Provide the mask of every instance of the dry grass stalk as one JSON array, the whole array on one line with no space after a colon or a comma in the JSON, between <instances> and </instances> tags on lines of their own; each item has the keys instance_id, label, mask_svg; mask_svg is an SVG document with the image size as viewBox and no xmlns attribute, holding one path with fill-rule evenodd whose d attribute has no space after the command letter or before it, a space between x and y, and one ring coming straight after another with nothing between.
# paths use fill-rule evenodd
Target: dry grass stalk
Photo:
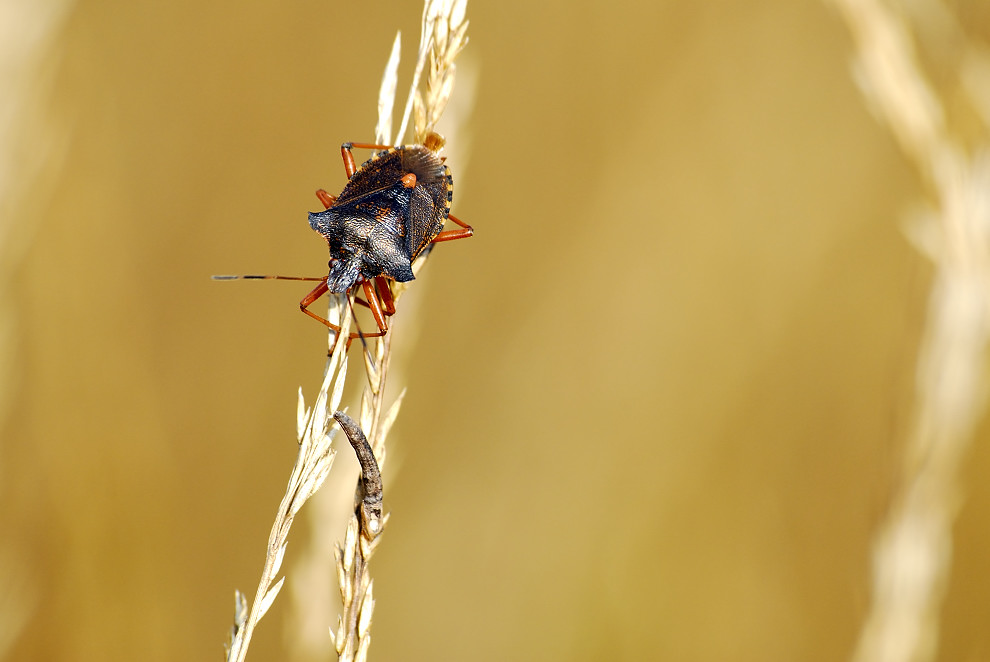
<instances>
[{"instance_id":1,"label":"dry grass stalk","mask_svg":"<svg viewBox=\"0 0 990 662\"><path fill-rule=\"evenodd\" d=\"M426 0L415 72L401 127L395 139L391 135L391 112L394 102L396 71L398 67L398 49L394 47L383 77L379 108L379 119L376 139L383 144L401 143L407 127L411 108L417 108L416 132L413 141L422 144L428 132L434 129L450 97L454 81L454 60L466 43L467 21L463 20L467 0ZM389 516L383 516L372 531L363 517L359 501L343 542L334 551L343 610L336 632L330 631L339 658L347 662L365 660L371 640L370 631L374 602L368 565ZM386 412L384 399L392 346L392 332L381 338L374 339L371 349L365 353L365 366L368 382L361 399L360 428L366 432L379 469L385 466L386 454L385 440L402 404L403 391ZM430 73L424 95L419 88L420 76L428 64ZM428 250L412 265L415 272L421 269ZM397 283L393 293L397 301L405 287Z\"/></svg>"},{"instance_id":2,"label":"dry grass stalk","mask_svg":"<svg viewBox=\"0 0 990 662\"><path fill-rule=\"evenodd\" d=\"M396 141L401 142L407 128L411 110L415 108L416 118L414 142L422 143L429 132L434 130L446 106L452 92L456 70L455 59L468 42L466 34L469 22L465 20L467 0L425 0L417 64L402 122ZM425 97L420 89L420 78L427 63L430 69Z\"/></svg>"},{"instance_id":3,"label":"dry grass stalk","mask_svg":"<svg viewBox=\"0 0 990 662\"><path fill-rule=\"evenodd\" d=\"M343 608L336 632L330 631L339 659L365 661L370 643L370 627L374 604L373 585L367 566L389 518L381 513L380 476L377 508L372 515L368 507L368 483L370 466L376 475L386 460L385 440L401 406L404 390L386 411L384 397L391 354L391 334L373 339L364 352L367 383L362 395L359 429L349 418L348 437L353 441L367 431L367 452L357 451L364 464L355 512L348 525L344 541L335 548L336 567ZM313 411L304 411L300 393L299 431L300 452L270 536L265 567L250 611L242 594L236 593L235 623L227 654L228 662L243 660L255 627L276 598L284 579L274 582L284 556L288 532L294 517L306 500L320 488L334 459L330 444L333 434L327 414L338 409L346 375L346 342L335 343L335 333L330 333L332 356L328 359L324 382ZM418 109L415 142L421 142L439 119L453 89L454 59L467 42L465 14L466 0L426 0L416 72L398 138L393 142L391 132L401 37L397 34L384 75L379 96L376 142L390 145L402 140L413 105ZM332 296L328 319L333 322L343 317L341 339L347 338L353 301L347 305L344 297ZM429 64L430 70L425 96L419 90L420 73ZM424 251L412 268L418 273L429 251ZM404 287L395 287L394 297L397 301Z\"/></svg>"},{"instance_id":4,"label":"dry grass stalk","mask_svg":"<svg viewBox=\"0 0 990 662\"><path fill-rule=\"evenodd\" d=\"M398 50L394 46L383 80L379 102L380 114L376 139L383 144L401 143L405 134L411 108L418 108L414 142L422 144L428 132L434 129L450 97L454 79L454 59L467 43L465 13L467 0L426 0L422 20L420 43L414 77L402 124L394 141L391 135L391 112L395 90ZM370 530L362 515L359 486L355 513L350 520L344 542L335 548L338 580L343 606L336 633L331 632L339 658L345 662L366 660L370 637L370 627L374 604L368 564L387 520L387 514L378 521L377 528ZM385 412L384 397L391 355L391 334L374 339L371 349L364 354L368 384L362 395L360 427L365 432L380 471L386 460L386 438L401 406L404 390ZM421 73L428 64L430 72L424 96L419 87ZM412 267L418 274L429 251L424 252ZM406 284L393 283L394 296L397 302Z\"/></svg>"},{"instance_id":5,"label":"dry grass stalk","mask_svg":"<svg viewBox=\"0 0 990 662\"><path fill-rule=\"evenodd\" d=\"M934 279L917 367L916 402L899 489L874 547L873 601L853 659L863 662L920 662L934 660L937 651L938 617L947 582L952 548L952 526L960 504L959 470L985 408L987 347L990 337L990 144L962 145L950 135L940 97L927 80L916 57L906 8L876 0L833 0L855 35L857 76L880 119L888 125L900 145L931 186L937 206L919 234L921 247L934 261ZM990 82L990 64L971 47L968 61L982 60L980 66L970 66L967 73L982 72L982 89ZM990 106L974 98L973 107L983 114L984 130L990 128ZM945 7L921 2L911 6L914 12L946 12Z\"/></svg>"},{"instance_id":6,"label":"dry grass stalk","mask_svg":"<svg viewBox=\"0 0 990 662\"><path fill-rule=\"evenodd\" d=\"M266 559L255 597L249 611L244 597L239 591L235 593L235 618L230 641L226 648L228 662L239 662L244 660L255 628L267 612L278 595L285 578L275 581L285 555L288 535L296 515L308 499L320 489L331 469L335 454L331 444L335 431L329 413L339 408L347 373L346 343L340 342L327 360L323 384L312 409L307 409L300 389L297 416L298 453L284 497L281 502L269 537ZM351 322L350 305L342 305L341 296L331 299L330 321L339 322L345 339L349 331ZM344 313L341 320L341 308Z\"/></svg>"}]
</instances>

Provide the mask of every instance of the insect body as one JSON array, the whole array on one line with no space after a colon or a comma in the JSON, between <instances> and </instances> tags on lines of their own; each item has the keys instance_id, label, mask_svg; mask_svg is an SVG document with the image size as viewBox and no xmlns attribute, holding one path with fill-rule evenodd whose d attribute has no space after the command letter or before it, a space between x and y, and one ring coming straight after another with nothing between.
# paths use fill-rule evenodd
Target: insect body
<instances>
[{"instance_id":1,"label":"insect body","mask_svg":"<svg viewBox=\"0 0 990 662\"><path fill-rule=\"evenodd\" d=\"M310 311L308 307L326 292L343 293L362 286L366 301L357 301L370 307L379 329L377 333L352 333L350 337L384 335L389 327L384 317L395 312L389 281L407 282L414 279L411 262L430 244L473 236L473 228L449 214L453 188L449 170L437 153L444 143L441 137L431 132L423 145L391 147L371 144L345 143L340 149L349 181L336 199L320 189L317 195L327 210L308 214L310 225L326 239L330 251L329 274L299 303L302 311L332 329L339 331L339 327ZM352 152L353 147L384 150L374 155L359 168L355 168ZM447 218L461 227L453 230L442 231Z\"/></svg>"}]
</instances>

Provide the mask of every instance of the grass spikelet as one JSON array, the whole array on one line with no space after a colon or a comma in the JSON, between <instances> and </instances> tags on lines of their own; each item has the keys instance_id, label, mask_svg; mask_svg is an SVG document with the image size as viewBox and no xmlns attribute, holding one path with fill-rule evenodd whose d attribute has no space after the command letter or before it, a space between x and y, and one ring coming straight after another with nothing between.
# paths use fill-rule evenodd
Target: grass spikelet
<instances>
[{"instance_id":1,"label":"grass spikelet","mask_svg":"<svg viewBox=\"0 0 990 662\"><path fill-rule=\"evenodd\" d=\"M379 92L378 111L378 123L376 129L376 143L386 143L390 142L393 120L392 116L398 80L398 68L400 60L401 42L401 32L397 32L390 55L386 65Z\"/></svg>"},{"instance_id":2,"label":"grass spikelet","mask_svg":"<svg viewBox=\"0 0 990 662\"><path fill-rule=\"evenodd\" d=\"M857 79L879 120L886 125L933 192L935 207L924 227L914 229L921 248L934 262L934 278L918 357L914 414L908 433L899 486L874 545L872 602L853 659L859 662L928 662L936 658L941 604L947 585L951 560L952 527L960 506L960 471L985 408L988 385L985 371L990 333L990 235L990 112L984 113L984 134L976 144L964 145L950 133L944 104L921 64L907 13L895 4L873 0L832 0L850 27L855 42ZM980 64L968 72L990 71L990 58L982 54ZM975 95L969 101L979 114L984 102ZM970 44L973 53L986 53L985 47Z\"/></svg>"}]
</instances>

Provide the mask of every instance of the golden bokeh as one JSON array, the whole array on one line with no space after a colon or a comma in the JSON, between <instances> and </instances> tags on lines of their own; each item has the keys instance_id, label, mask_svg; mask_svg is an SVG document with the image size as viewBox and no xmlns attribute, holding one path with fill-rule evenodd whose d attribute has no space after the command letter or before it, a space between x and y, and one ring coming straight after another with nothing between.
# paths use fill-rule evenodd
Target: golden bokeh
<instances>
[{"instance_id":1,"label":"golden bokeh","mask_svg":"<svg viewBox=\"0 0 990 662\"><path fill-rule=\"evenodd\" d=\"M848 660L869 607L872 542L898 485L932 265L909 241L908 220L930 204L929 191L855 86L850 31L834 8L815 2L696 3L620 1L608 3L471 2L469 44L460 59L448 135L456 215L475 226L475 238L439 246L394 316L395 390L408 389L390 444L384 503L392 516L372 566L376 593L371 660ZM421 7L415 2L134 3L82 0L55 16L23 94L32 100L14 167L18 186L3 209L5 354L4 437L0 452L0 619L11 636L8 660L219 660L231 621L235 588L253 596L273 516L294 460L297 387L311 402L322 379L327 333L296 309L306 283L221 283L208 278L219 273L326 274L327 246L307 225L306 212L321 208L312 191L343 187L340 142L373 140L379 82L396 28L404 31L400 94L410 80ZM989 433L981 428L965 464L950 580L943 609L939 660L976 660L990 655L985 619L990 603L987 470ZM335 659L328 638L323 656L302 653L299 587L283 593L257 631L249 659ZM290 536L285 574L308 548L314 511ZM318 637L337 619L333 607L306 627ZM347 513L353 476L346 476L337 506L312 506ZM308 589L335 597L334 583Z\"/></svg>"}]
</instances>

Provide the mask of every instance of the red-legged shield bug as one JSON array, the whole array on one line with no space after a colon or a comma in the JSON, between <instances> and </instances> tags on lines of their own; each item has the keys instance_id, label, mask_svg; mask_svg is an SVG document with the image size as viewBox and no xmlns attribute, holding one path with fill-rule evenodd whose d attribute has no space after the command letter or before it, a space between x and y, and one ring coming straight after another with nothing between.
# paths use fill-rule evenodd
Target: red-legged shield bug
<instances>
[{"instance_id":1,"label":"red-legged shield bug","mask_svg":"<svg viewBox=\"0 0 990 662\"><path fill-rule=\"evenodd\" d=\"M430 244L473 236L473 229L450 214L453 186L449 170L438 153L444 143L438 134L430 133L422 145L390 146L360 143L343 143L341 153L348 181L340 195L334 198L321 189L316 193L326 210L309 214L310 225L326 239L330 253L329 272L300 303L301 311L337 332L339 327L309 310L309 306L327 292L348 293L360 286L366 300L356 300L370 308L379 332L368 333L352 332L348 338L384 336L388 329L386 317L395 313L395 307L389 281L406 282L413 279L412 262ZM356 169L352 148L381 150ZM298 280L317 280L307 278L276 276L213 276L217 279L254 278ZM444 231L443 226L448 218L460 228Z\"/></svg>"}]
</instances>

